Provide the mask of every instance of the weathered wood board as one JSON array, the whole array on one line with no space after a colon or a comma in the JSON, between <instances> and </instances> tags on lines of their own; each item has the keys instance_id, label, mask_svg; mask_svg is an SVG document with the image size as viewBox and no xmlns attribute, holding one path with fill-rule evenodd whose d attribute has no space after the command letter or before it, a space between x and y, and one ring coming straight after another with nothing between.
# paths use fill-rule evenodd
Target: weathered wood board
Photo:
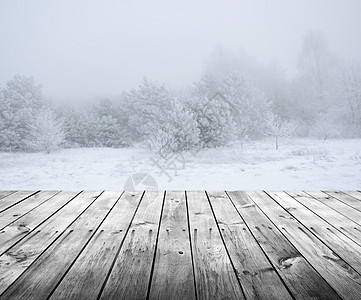
<instances>
[{"instance_id":1,"label":"weathered wood board","mask_svg":"<svg viewBox=\"0 0 361 300\"><path fill-rule=\"evenodd\" d=\"M0 191L0 299L95 299L260 299L289 300L294 299L361 300L361 193L356 191L150 191Z\"/></svg>"}]
</instances>

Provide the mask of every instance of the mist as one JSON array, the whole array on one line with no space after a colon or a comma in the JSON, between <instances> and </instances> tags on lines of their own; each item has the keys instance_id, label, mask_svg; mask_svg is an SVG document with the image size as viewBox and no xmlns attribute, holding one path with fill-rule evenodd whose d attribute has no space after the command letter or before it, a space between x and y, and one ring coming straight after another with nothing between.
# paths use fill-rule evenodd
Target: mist
<instances>
[{"instance_id":1,"label":"mist","mask_svg":"<svg viewBox=\"0 0 361 300\"><path fill-rule=\"evenodd\" d=\"M0 275L0 299L287 299L361 300L361 0L132 0L0 0Z\"/></svg>"},{"instance_id":2,"label":"mist","mask_svg":"<svg viewBox=\"0 0 361 300\"><path fill-rule=\"evenodd\" d=\"M356 0L344 1L339 0L325 1L264 1L134 1L130 2L112 1L27 1L0 1L0 83L2 87L15 74L33 76L36 82L42 84L44 94L57 100L68 99L76 100L107 96L119 95L123 91L137 86L144 76L167 84L172 87L177 88L189 85L199 79L205 67L205 63L217 46L222 46L233 51L244 51L260 63L266 65L276 62L283 67L288 78L292 78L296 73L298 57L304 37L311 31L321 32L327 41L330 49L337 55L348 61L359 60L361 51L360 18L361 2Z\"/></svg>"}]
</instances>

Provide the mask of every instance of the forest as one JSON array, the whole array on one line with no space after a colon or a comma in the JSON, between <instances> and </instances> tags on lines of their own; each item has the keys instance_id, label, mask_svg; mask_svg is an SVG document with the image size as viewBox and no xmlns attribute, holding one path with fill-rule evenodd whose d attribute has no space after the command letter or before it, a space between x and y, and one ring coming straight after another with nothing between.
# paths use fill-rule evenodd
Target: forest
<instances>
[{"instance_id":1,"label":"forest","mask_svg":"<svg viewBox=\"0 0 361 300\"><path fill-rule=\"evenodd\" d=\"M287 75L282 66L276 62L265 64L258 62L257 59L241 50L235 51L220 45L214 48L211 56L205 61L203 71L199 80L188 86L175 88L149 78L143 78L138 86L128 91L120 91L118 96L108 96L80 104L63 103L43 94L41 86L31 77L17 74L7 82L0 85L0 151L52 152L60 148L101 147L123 148L135 145L166 153L176 153L223 146L235 141L257 140L269 137L274 138L275 148L279 147L279 140L286 137L313 137L322 140L338 138L361 138L361 62L349 61L336 56L329 47L323 35L317 32L311 32L305 36L298 57L297 72L291 76Z\"/></svg>"}]
</instances>

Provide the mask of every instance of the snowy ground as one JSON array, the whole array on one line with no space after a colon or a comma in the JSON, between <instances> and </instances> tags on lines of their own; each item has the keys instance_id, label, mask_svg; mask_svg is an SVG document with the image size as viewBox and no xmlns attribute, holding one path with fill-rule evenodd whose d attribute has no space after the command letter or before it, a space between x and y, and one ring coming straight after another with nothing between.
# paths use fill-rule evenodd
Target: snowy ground
<instances>
[{"instance_id":1,"label":"snowy ground","mask_svg":"<svg viewBox=\"0 0 361 300\"><path fill-rule=\"evenodd\" d=\"M135 189L204 189L210 190L261 189L304 189L308 190L329 189L361 189L361 139L324 141L309 139L282 141L279 150L275 150L272 140L246 142L242 147L238 144L222 148L203 150L195 154L189 153L172 157L163 157L158 153L154 153L138 148L114 149L107 148L87 149L65 149L51 154L33 153L0 153L0 189L123 189L131 189L134 185Z\"/></svg>"}]
</instances>

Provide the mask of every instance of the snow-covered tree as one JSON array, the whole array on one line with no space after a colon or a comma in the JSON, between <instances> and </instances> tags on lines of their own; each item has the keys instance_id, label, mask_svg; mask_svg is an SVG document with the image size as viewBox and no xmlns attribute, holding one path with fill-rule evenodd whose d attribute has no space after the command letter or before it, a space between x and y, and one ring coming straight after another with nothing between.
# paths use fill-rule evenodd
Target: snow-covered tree
<instances>
[{"instance_id":1,"label":"snow-covered tree","mask_svg":"<svg viewBox=\"0 0 361 300\"><path fill-rule=\"evenodd\" d=\"M159 127L155 134L150 136L147 143L150 148L155 151L162 151L162 153L179 152L191 150L197 147L200 141L200 133L194 113L182 102L180 100L174 99L172 102L171 110L167 114L167 119L166 123Z\"/></svg>"},{"instance_id":2,"label":"snow-covered tree","mask_svg":"<svg viewBox=\"0 0 361 300\"><path fill-rule=\"evenodd\" d=\"M95 121L94 128L96 144L97 146L114 147L124 147L128 145L128 141L126 133L120 124L119 124L117 119L109 115L110 116L104 116L96 119Z\"/></svg>"},{"instance_id":3,"label":"snow-covered tree","mask_svg":"<svg viewBox=\"0 0 361 300\"><path fill-rule=\"evenodd\" d=\"M277 61L273 61L273 62L269 64L265 70L265 77L263 87L263 91L271 105L272 111L278 115L283 118L295 118L296 116L295 105L296 107L295 98L291 94L291 86L290 82L286 76L286 72L282 67Z\"/></svg>"},{"instance_id":4,"label":"snow-covered tree","mask_svg":"<svg viewBox=\"0 0 361 300\"><path fill-rule=\"evenodd\" d=\"M337 109L330 109L325 113L319 113L316 117L313 125L310 130L310 134L326 141L328 138L336 138L340 137L341 130L342 126L341 127L342 117L342 112Z\"/></svg>"},{"instance_id":5,"label":"snow-covered tree","mask_svg":"<svg viewBox=\"0 0 361 300\"><path fill-rule=\"evenodd\" d=\"M126 113L129 115L129 127L133 134L134 141L148 140L162 125L166 123L167 114L171 109L172 96L169 90L164 85L154 81L151 81L146 78L144 78L137 89L132 90L128 93L124 93L125 104L124 104Z\"/></svg>"},{"instance_id":6,"label":"snow-covered tree","mask_svg":"<svg viewBox=\"0 0 361 300\"><path fill-rule=\"evenodd\" d=\"M63 127L67 134L65 138L64 147L70 148L73 147L85 147L94 146L94 144L89 146L90 135L93 134L94 128L91 116L91 112L86 109L82 107L65 106L65 105L57 108L57 112L63 121Z\"/></svg>"},{"instance_id":7,"label":"snow-covered tree","mask_svg":"<svg viewBox=\"0 0 361 300\"><path fill-rule=\"evenodd\" d=\"M265 76L263 66L257 62L257 60L252 56L246 53L243 49L239 49L236 51L229 49L222 45L217 45L213 50L210 56L206 61L203 72L202 77L208 77L206 81L211 82L213 79L215 84L213 90L210 85L205 86L205 96L210 97L219 90L217 83L221 79L226 77L230 74L244 74L249 80L253 82L256 88L263 91L262 87L264 86ZM209 95L207 92L208 89Z\"/></svg>"},{"instance_id":8,"label":"snow-covered tree","mask_svg":"<svg viewBox=\"0 0 361 300\"><path fill-rule=\"evenodd\" d=\"M58 113L64 121L64 128L67 133L66 136L65 147L122 147L129 146L130 142L129 133L127 129L127 125L123 118L125 114L118 105L114 105L110 100L104 99L97 103L91 107L81 106L77 107L71 106L62 106L57 108Z\"/></svg>"},{"instance_id":9,"label":"snow-covered tree","mask_svg":"<svg viewBox=\"0 0 361 300\"><path fill-rule=\"evenodd\" d=\"M230 102L232 115L237 127L236 131L238 134L238 138L241 140L248 136L253 137L258 137L262 136L262 126L263 120L267 114L271 109L271 104L267 99L266 95L255 88L254 84L250 80L239 74L230 74L229 76L224 78L224 95L228 102Z\"/></svg>"},{"instance_id":10,"label":"snow-covered tree","mask_svg":"<svg viewBox=\"0 0 361 300\"><path fill-rule=\"evenodd\" d=\"M235 132L240 140L241 140L248 136L253 137L260 137L262 134L262 125L264 117L270 109L270 104L265 95L256 89L253 83L243 75L239 73L230 73L221 77L216 74L206 74L201 78L200 82L196 83L196 93L202 95L211 93L210 91L215 92L209 96L211 98L218 94L222 96L227 105L234 123L236 124Z\"/></svg>"},{"instance_id":11,"label":"snow-covered tree","mask_svg":"<svg viewBox=\"0 0 361 300\"><path fill-rule=\"evenodd\" d=\"M37 151L43 151L49 153L59 148L64 141L65 133L62 127L62 122L58 119L52 111L48 110L40 110L32 119L28 124L28 135L25 141L26 145L30 150Z\"/></svg>"},{"instance_id":12,"label":"snow-covered tree","mask_svg":"<svg viewBox=\"0 0 361 300\"><path fill-rule=\"evenodd\" d=\"M92 109L93 127L94 128L96 144L99 144L100 146L113 147L124 147L129 145L129 138L130 132L128 132L128 124L127 115L124 111L120 105L116 105L114 102L107 98L103 98Z\"/></svg>"},{"instance_id":13,"label":"snow-covered tree","mask_svg":"<svg viewBox=\"0 0 361 300\"><path fill-rule=\"evenodd\" d=\"M331 93L330 89L332 86L333 67L335 66L335 59L330 52L328 48L327 43L323 35L317 32L309 32L303 42L298 64L300 72L301 79L307 83L304 87L309 89L311 98L307 99L308 105L312 106L315 113L325 113L329 104L330 99L329 98Z\"/></svg>"},{"instance_id":14,"label":"snow-covered tree","mask_svg":"<svg viewBox=\"0 0 361 300\"><path fill-rule=\"evenodd\" d=\"M280 116L271 112L269 112L266 117L265 120L263 128L264 128L265 134L274 137L275 141L275 149L279 149L279 139L283 137L291 137L295 135L297 128L297 124L293 122L291 122L281 118Z\"/></svg>"},{"instance_id":15,"label":"snow-covered tree","mask_svg":"<svg viewBox=\"0 0 361 300\"><path fill-rule=\"evenodd\" d=\"M44 99L41 90L41 86L36 85L32 77L28 77L19 75L15 75L13 79L7 82L6 87L1 91L0 102L1 113L0 114L0 124L1 128L0 133L0 148L6 150L26 150L25 139L28 135L28 129L27 125L34 115L36 111L42 107Z\"/></svg>"},{"instance_id":16,"label":"snow-covered tree","mask_svg":"<svg viewBox=\"0 0 361 300\"><path fill-rule=\"evenodd\" d=\"M344 136L357 137L361 137L361 63L353 63L349 65L346 65L340 73L338 79L337 92L337 96L338 100L346 105L337 105L344 110L343 126Z\"/></svg>"},{"instance_id":17,"label":"snow-covered tree","mask_svg":"<svg viewBox=\"0 0 361 300\"><path fill-rule=\"evenodd\" d=\"M221 146L227 144L235 139L236 129L236 125L233 119L232 119L230 106L223 97L215 96L210 98L204 97L194 97L190 102L191 108L196 118L199 134L200 143L201 147L206 147L208 148Z\"/></svg>"},{"instance_id":18,"label":"snow-covered tree","mask_svg":"<svg viewBox=\"0 0 361 300\"><path fill-rule=\"evenodd\" d=\"M167 151L179 152L190 149L198 143L198 133L197 124L194 115L184 103L176 98L174 94L163 84L148 80L145 77L137 89L134 89L129 93L124 94L124 111L128 116L128 129L134 136L133 140L142 142L152 149L156 151L163 148Z\"/></svg>"}]
</instances>

